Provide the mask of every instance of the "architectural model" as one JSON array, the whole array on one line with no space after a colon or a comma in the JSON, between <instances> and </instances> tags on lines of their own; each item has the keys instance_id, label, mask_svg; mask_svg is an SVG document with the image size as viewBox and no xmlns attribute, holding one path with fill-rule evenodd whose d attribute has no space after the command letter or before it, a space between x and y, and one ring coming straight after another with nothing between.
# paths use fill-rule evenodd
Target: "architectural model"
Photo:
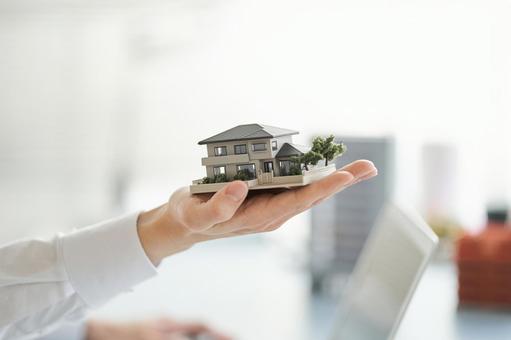
<instances>
[{"instance_id":1,"label":"architectural model","mask_svg":"<svg viewBox=\"0 0 511 340\"><path fill-rule=\"evenodd\" d=\"M286 188L306 185L326 176L336 170L335 165L328 162L345 152L346 148L343 143L335 143L333 134L327 138L315 137L312 147L301 146L293 143L292 136L298 134L297 131L260 124L247 124L237 126L200 141L198 145L207 145L207 157L202 158L202 165L206 167L206 177L194 181L190 188L190 193L206 193L218 191L230 181L235 180L242 180L247 183L249 190L277 188Z\"/></svg>"}]
</instances>

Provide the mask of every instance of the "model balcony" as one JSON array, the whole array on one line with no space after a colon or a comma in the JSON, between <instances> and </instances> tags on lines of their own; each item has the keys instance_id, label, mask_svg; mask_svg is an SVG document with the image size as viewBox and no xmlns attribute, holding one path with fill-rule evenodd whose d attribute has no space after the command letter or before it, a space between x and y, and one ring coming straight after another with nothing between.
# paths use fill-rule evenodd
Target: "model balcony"
<instances>
[{"instance_id":1,"label":"model balcony","mask_svg":"<svg viewBox=\"0 0 511 340\"><path fill-rule=\"evenodd\" d=\"M202 158L202 165L205 166L223 165L226 164L245 163L249 163L249 158L248 154L240 154L238 155L232 155L220 156L206 157Z\"/></svg>"}]
</instances>

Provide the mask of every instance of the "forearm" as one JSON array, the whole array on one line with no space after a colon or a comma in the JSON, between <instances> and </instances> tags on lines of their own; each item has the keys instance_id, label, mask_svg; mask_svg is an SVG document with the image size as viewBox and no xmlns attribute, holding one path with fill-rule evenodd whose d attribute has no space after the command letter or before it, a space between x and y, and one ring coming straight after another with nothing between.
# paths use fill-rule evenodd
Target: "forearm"
<instances>
[{"instance_id":1,"label":"forearm","mask_svg":"<svg viewBox=\"0 0 511 340\"><path fill-rule=\"evenodd\" d=\"M138 218L137 225L138 234L143 248L148 257L156 267L163 259L173 254L186 250L203 239L192 233L175 220L168 211L168 203L154 209L141 213Z\"/></svg>"},{"instance_id":2,"label":"forearm","mask_svg":"<svg viewBox=\"0 0 511 340\"><path fill-rule=\"evenodd\" d=\"M52 330L63 322L82 317L88 308L98 306L120 293L156 274L156 270L145 254L138 236L136 222L139 214L131 214L72 232L66 235L60 235L50 240L25 240L6 245L0 247L0 339L20 339Z\"/></svg>"}]
</instances>

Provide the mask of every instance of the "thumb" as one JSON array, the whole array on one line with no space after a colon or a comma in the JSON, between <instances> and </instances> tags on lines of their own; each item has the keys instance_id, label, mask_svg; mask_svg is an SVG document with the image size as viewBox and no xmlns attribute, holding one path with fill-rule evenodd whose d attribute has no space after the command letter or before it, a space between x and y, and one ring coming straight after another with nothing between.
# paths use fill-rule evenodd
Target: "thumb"
<instances>
[{"instance_id":1,"label":"thumb","mask_svg":"<svg viewBox=\"0 0 511 340\"><path fill-rule=\"evenodd\" d=\"M195 231L203 231L218 223L230 220L244 200L248 192L248 186L242 181L233 181L214 194L208 201L198 204L196 203L190 206L184 213L188 215L186 219L188 227Z\"/></svg>"}]
</instances>

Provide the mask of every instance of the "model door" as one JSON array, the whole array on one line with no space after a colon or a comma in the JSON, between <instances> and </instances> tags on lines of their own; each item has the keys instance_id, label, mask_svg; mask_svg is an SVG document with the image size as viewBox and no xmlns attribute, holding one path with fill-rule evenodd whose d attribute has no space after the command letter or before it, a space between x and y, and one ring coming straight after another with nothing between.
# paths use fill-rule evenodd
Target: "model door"
<instances>
[{"instance_id":1,"label":"model door","mask_svg":"<svg viewBox=\"0 0 511 340\"><path fill-rule=\"evenodd\" d=\"M264 172L273 172L273 162L271 161L268 161L264 162Z\"/></svg>"}]
</instances>

